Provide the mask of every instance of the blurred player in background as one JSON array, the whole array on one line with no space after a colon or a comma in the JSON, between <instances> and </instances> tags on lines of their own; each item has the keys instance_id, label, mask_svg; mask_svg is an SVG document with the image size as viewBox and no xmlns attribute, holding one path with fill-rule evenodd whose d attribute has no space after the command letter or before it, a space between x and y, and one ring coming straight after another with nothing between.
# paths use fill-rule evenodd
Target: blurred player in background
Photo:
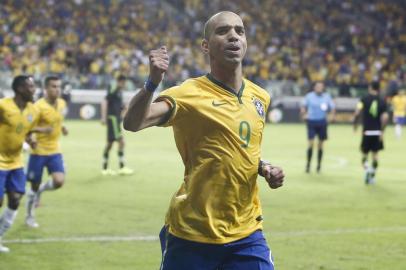
<instances>
[{"instance_id":1,"label":"blurred player in background","mask_svg":"<svg viewBox=\"0 0 406 270\"><path fill-rule=\"evenodd\" d=\"M395 134L398 139L400 139L402 134L402 126L406 124L406 89L401 89L397 92L399 93L393 97L391 101L392 106L393 110L393 121L395 125Z\"/></svg>"},{"instance_id":2,"label":"blurred player in background","mask_svg":"<svg viewBox=\"0 0 406 270\"><path fill-rule=\"evenodd\" d=\"M388 115L386 102L379 96L380 84L378 81L373 81L368 88L368 95L361 99L357 106L354 116L354 131L356 131L360 117L362 114L363 122L363 130L361 146L362 158L362 162L365 172L365 184L371 184L375 183L375 176L378 165L378 152L384 148L383 139L384 131L388 121L389 116ZM372 154L372 165L371 167L368 161L368 155L370 151Z\"/></svg>"},{"instance_id":3,"label":"blurred player in background","mask_svg":"<svg viewBox=\"0 0 406 270\"><path fill-rule=\"evenodd\" d=\"M209 19L205 25L202 51L209 56L211 72L205 76L187 80L180 85L162 92L158 99L152 102L153 94L163 78L169 64L169 58L165 47L150 52L150 76L142 89L132 100L124 120L124 126L127 130L136 131L156 125L173 127L176 144L185 166L184 181L177 193L173 196L160 237L163 256L161 270L228 269L272 270L273 266L270 252L262 231L263 218L258 193L257 175L263 175L271 188L282 187L284 175L282 170L260 160L260 150L267 106L270 102L269 94L263 89L242 77L242 63L247 47L244 25L240 17L233 12L220 12Z\"/></svg>"},{"instance_id":4,"label":"blurred player in background","mask_svg":"<svg viewBox=\"0 0 406 270\"><path fill-rule=\"evenodd\" d=\"M124 153L125 142L121 130L122 116L126 109L123 102L123 91L125 88L127 79L124 75L120 75L117 80L117 84L109 87L106 97L103 101L101 105L101 120L103 125L107 125L107 143L104 150L103 155L103 164L102 175L115 175L116 173L113 169L108 169L109 155L111 149L114 142L118 142L119 145L118 148L119 168L118 173L122 175L131 175L133 172L133 170L125 166Z\"/></svg>"},{"instance_id":5,"label":"blurred player in background","mask_svg":"<svg viewBox=\"0 0 406 270\"><path fill-rule=\"evenodd\" d=\"M61 89L61 81L58 77L50 76L45 79L45 95L37 101L34 105L39 114L38 127L44 127L49 126L53 128L52 132L47 134L36 134L36 148L32 150L29 159L27 171L27 177L31 184L31 188L27 196L27 214L25 222L27 226L34 228L39 226L34 217L34 207L38 206L41 194L45 191L50 191L58 189L63 186L65 179L65 170L59 142L60 134L67 135L69 130L63 125L64 118L66 111L66 102L60 97ZM52 177L46 182L41 184L44 167Z\"/></svg>"},{"instance_id":6,"label":"blurred player in background","mask_svg":"<svg viewBox=\"0 0 406 270\"><path fill-rule=\"evenodd\" d=\"M318 136L317 169L318 174L321 169L321 165L323 154L323 149L324 141L328 139L327 131L328 123L329 121L333 122L335 118L335 105L329 93L324 92L325 87L324 82L319 81L314 84L314 89L305 96L302 102L301 113L302 119L306 120L307 128L308 145L307 152L307 161L305 171L309 174L313 152L314 142L314 138ZM330 121L328 118L330 112Z\"/></svg>"},{"instance_id":7,"label":"blurred player in background","mask_svg":"<svg viewBox=\"0 0 406 270\"><path fill-rule=\"evenodd\" d=\"M53 129L49 127L39 128L35 126L38 120L38 112L32 103L35 90L34 80L29 76L21 75L14 78L12 84L12 88L15 94L14 98L4 98L0 100L0 207L3 202L4 191L7 193L8 203L0 218L0 252L9 252L9 249L1 244L1 241L4 234L12 225L16 217L20 201L25 191L26 178L24 173L22 161L22 149L23 143L26 138L32 143L29 139L31 132L49 132ZM33 143L32 147L36 147Z\"/></svg>"}]
</instances>

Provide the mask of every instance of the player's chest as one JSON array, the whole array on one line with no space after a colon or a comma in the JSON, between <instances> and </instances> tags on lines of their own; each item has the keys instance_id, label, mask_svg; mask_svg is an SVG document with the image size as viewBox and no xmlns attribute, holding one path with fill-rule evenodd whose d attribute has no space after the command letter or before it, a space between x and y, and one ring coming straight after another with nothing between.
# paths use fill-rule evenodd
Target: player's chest
<instances>
[{"instance_id":1,"label":"player's chest","mask_svg":"<svg viewBox=\"0 0 406 270\"><path fill-rule=\"evenodd\" d=\"M237 97L224 96L204 97L199 103L196 114L199 122L207 126L215 128L215 127L219 126L236 130L249 127L255 129L263 128L265 120L266 108L265 104L258 98L252 95L251 96Z\"/></svg>"},{"instance_id":2,"label":"player's chest","mask_svg":"<svg viewBox=\"0 0 406 270\"><path fill-rule=\"evenodd\" d=\"M23 111L16 109L12 109L5 112L5 123L10 132L16 132L17 134L24 133L32 127L34 121L35 113L30 110L23 110Z\"/></svg>"},{"instance_id":3,"label":"player's chest","mask_svg":"<svg viewBox=\"0 0 406 270\"><path fill-rule=\"evenodd\" d=\"M41 111L41 115L40 122L43 124L54 124L62 121L63 119L63 113L64 115L63 109L59 108L54 108L51 107L44 109Z\"/></svg>"}]
</instances>

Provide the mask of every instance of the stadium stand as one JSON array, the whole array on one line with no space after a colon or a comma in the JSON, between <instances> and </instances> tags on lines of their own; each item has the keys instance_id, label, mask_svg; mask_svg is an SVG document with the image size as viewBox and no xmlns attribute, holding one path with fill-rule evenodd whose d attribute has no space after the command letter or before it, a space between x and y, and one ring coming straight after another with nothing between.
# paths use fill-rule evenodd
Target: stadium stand
<instances>
[{"instance_id":1,"label":"stadium stand","mask_svg":"<svg viewBox=\"0 0 406 270\"><path fill-rule=\"evenodd\" d=\"M231 10L240 14L251 25L246 34L250 45L245 62L245 76L264 87L271 81L289 81L299 88L284 84L286 94L304 94L312 81L326 80L328 86L337 87L337 95L350 96L350 88L365 85L374 78L381 78L384 89L390 94L406 82L406 18L406 2L401 0L377 1L360 1L320 0L310 1L288 0L223 1L217 0L169 0L165 1L151 0L138 1L122 0L77 0L67 1L45 0L3 0L0 6L0 87L9 87L11 78L16 74L31 73L39 80L45 74L58 74L74 88L103 89L116 74L125 74L132 78L136 84L145 80L148 70L148 51L162 44L167 45L171 54L171 70L166 74L164 88L190 77L206 73L207 68L204 57L200 51L201 28L208 15L221 10Z\"/></svg>"}]
</instances>

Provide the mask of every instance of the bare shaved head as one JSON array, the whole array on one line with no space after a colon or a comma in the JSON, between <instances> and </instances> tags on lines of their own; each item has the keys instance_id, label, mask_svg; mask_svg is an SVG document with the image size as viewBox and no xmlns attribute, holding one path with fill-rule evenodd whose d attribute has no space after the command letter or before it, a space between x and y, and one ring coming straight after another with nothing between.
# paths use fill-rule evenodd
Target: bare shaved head
<instances>
[{"instance_id":1,"label":"bare shaved head","mask_svg":"<svg viewBox=\"0 0 406 270\"><path fill-rule=\"evenodd\" d=\"M204 26L204 31L203 35L204 39L208 40L213 31L215 25L219 18L220 18L224 16L228 16L237 17L242 21L240 17L236 14L230 11L224 11L217 13L207 20L207 21Z\"/></svg>"}]
</instances>

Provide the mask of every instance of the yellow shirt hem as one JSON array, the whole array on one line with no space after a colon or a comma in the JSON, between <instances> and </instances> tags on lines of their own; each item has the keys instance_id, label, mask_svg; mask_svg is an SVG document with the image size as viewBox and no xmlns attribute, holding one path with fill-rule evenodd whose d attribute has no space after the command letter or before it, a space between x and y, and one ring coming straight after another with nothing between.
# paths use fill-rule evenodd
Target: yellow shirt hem
<instances>
[{"instance_id":1,"label":"yellow shirt hem","mask_svg":"<svg viewBox=\"0 0 406 270\"><path fill-rule=\"evenodd\" d=\"M238 234L232 237L228 237L215 239L197 236L194 236L190 235L186 236L180 232L179 232L175 230L169 225L169 233L179 238L191 241L208 244L225 244L240 240L247 237L253 233L258 230L263 230L263 228L262 223L259 223L259 224L248 231L240 234Z\"/></svg>"}]
</instances>

